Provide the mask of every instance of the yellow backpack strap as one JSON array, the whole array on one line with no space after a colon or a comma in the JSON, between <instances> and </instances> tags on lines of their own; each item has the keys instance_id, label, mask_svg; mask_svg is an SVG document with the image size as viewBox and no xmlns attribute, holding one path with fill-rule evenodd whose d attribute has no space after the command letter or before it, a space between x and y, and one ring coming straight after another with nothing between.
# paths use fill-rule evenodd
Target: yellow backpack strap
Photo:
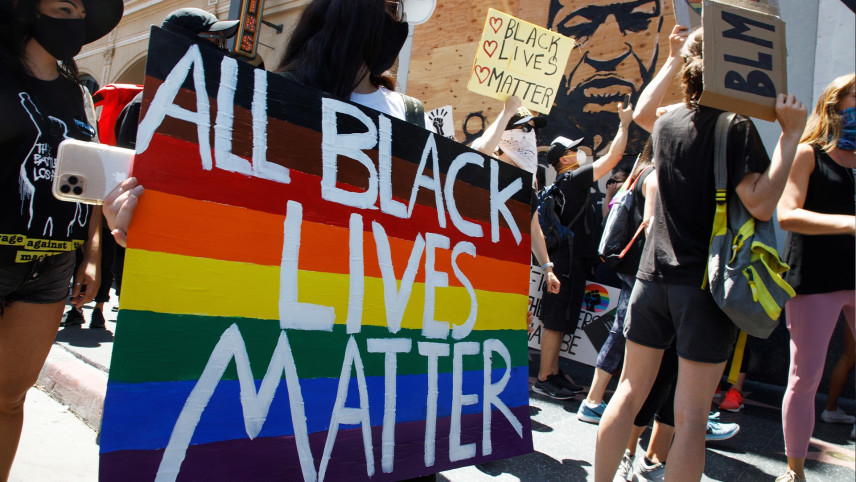
<instances>
[{"instance_id":1,"label":"yellow backpack strap","mask_svg":"<svg viewBox=\"0 0 856 482\"><path fill-rule=\"evenodd\" d=\"M734 351L728 376L727 382L732 385L736 383L738 378L743 361L747 339L747 332L740 330Z\"/></svg>"},{"instance_id":2,"label":"yellow backpack strap","mask_svg":"<svg viewBox=\"0 0 856 482\"><path fill-rule=\"evenodd\" d=\"M711 246L715 237L725 234L727 227L727 198L726 194L727 182L727 140L729 127L736 114L728 112L722 112L718 118L716 123L714 137L714 163L715 185L715 200L716 204L710 244ZM702 289L707 289L709 273L706 267L702 285Z\"/></svg>"}]
</instances>

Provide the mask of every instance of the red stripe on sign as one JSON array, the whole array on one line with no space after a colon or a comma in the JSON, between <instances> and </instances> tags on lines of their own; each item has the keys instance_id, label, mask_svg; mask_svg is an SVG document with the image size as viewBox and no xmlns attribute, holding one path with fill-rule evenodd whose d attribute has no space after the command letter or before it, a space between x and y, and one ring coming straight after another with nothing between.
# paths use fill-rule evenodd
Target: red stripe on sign
<instances>
[{"instance_id":1,"label":"red stripe on sign","mask_svg":"<svg viewBox=\"0 0 856 482\"><path fill-rule=\"evenodd\" d=\"M136 157L133 173L146 188L199 200L210 201L285 216L287 200L299 201L303 206L304 220L348 228L351 212L362 213L366 225L370 226L371 221L378 221L390 236L411 240L421 233L431 232L448 236L452 245L462 241L475 242L479 255L497 259L517 262L529 259L530 239L528 233L522 233L522 241L517 245L504 220L500 221L500 239L498 243L490 243L490 223L471 221L481 226L485 237L475 239L461 234L446 217L446 229L439 226L437 210L432 207L416 205L410 219L406 221L378 210L363 210L320 199L320 177L306 174L295 170L290 171L291 182L287 184L256 178L215 168L210 171L202 169L197 145L156 134L148 149Z\"/></svg>"}]
</instances>

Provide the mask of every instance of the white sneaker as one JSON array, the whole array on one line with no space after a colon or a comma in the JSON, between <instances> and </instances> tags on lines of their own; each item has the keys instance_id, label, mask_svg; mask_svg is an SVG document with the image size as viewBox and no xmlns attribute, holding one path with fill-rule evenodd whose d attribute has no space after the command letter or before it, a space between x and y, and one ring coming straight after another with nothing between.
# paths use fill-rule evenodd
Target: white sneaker
<instances>
[{"instance_id":1,"label":"white sneaker","mask_svg":"<svg viewBox=\"0 0 856 482\"><path fill-rule=\"evenodd\" d=\"M631 480L631 476L633 472L633 456L628 449L625 449L625 452L622 458L617 471L613 480L613 482L628 482Z\"/></svg>"},{"instance_id":2,"label":"white sneaker","mask_svg":"<svg viewBox=\"0 0 856 482\"><path fill-rule=\"evenodd\" d=\"M648 481L653 482L664 482L665 467L664 463L648 464L649 460L645 457L642 457L636 464L631 478L632 482L644 482Z\"/></svg>"},{"instance_id":3,"label":"white sneaker","mask_svg":"<svg viewBox=\"0 0 856 482\"><path fill-rule=\"evenodd\" d=\"M835 411L831 411L825 410L821 413L821 420L826 423L830 423L851 424L856 423L856 417L846 414L839 406Z\"/></svg>"}]
</instances>

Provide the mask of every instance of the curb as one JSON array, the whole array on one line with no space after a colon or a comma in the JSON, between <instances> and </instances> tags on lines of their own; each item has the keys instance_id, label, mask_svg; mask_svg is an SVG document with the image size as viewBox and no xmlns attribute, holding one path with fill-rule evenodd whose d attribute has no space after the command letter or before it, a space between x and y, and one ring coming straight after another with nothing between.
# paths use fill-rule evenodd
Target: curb
<instances>
[{"instance_id":1,"label":"curb","mask_svg":"<svg viewBox=\"0 0 856 482\"><path fill-rule=\"evenodd\" d=\"M58 344L54 344L39 375L37 383L48 395L64 405L94 431L99 432L101 423L108 376L106 372L79 358L69 351Z\"/></svg>"}]
</instances>

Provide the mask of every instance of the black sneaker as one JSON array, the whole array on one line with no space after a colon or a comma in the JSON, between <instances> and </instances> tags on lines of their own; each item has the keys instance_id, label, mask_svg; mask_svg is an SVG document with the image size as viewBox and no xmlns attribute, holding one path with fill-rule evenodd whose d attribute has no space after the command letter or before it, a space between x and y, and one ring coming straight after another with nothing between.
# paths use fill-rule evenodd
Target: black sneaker
<instances>
[{"instance_id":1,"label":"black sneaker","mask_svg":"<svg viewBox=\"0 0 856 482\"><path fill-rule=\"evenodd\" d=\"M559 384L570 391L576 393L580 393L585 388L572 382L570 378L560 369L557 375L558 380Z\"/></svg>"},{"instance_id":2,"label":"black sneaker","mask_svg":"<svg viewBox=\"0 0 856 482\"><path fill-rule=\"evenodd\" d=\"M554 374L547 377L546 381L537 380L531 389L536 393L558 400L566 400L574 397L575 393L562 386L558 375Z\"/></svg>"},{"instance_id":3,"label":"black sneaker","mask_svg":"<svg viewBox=\"0 0 856 482\"><path fill-rule=\"evenodd\" d=\"M66 327L71 327L83 325L85 321L82 313L75 308L70 308L66 315L65 319L61 325L61 326Z\"/></svg>"},{"instance_id":4,"label":"black sneaker","mask_svg":"<svg viewBox=\"0 0 856 482\"><path fill-rule=\"evenodd\" d=\"M101 310L97 309L93 309L90 320L89 329L105 329L105 319Z\"/></svg>"}]
</instances>

